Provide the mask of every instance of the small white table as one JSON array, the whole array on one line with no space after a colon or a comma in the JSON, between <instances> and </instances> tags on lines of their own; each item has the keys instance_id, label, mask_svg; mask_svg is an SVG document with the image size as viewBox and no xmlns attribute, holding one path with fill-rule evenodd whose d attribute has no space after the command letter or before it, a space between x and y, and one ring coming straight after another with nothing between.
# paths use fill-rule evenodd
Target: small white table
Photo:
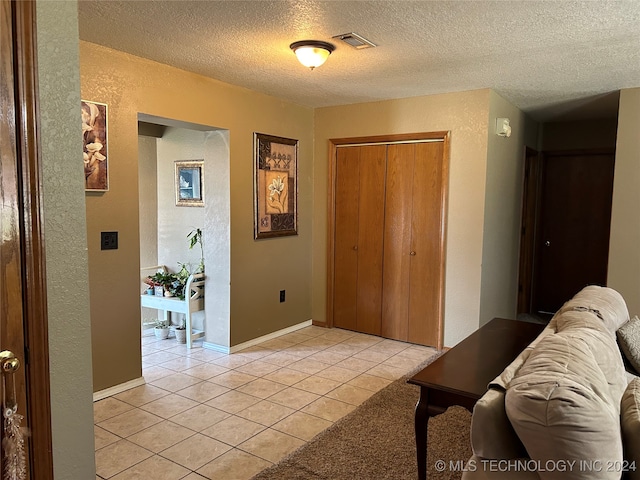
<instances>
[{"instance_id":1,"label":"small white table","mask_svg":"<svg viewBox=\"0 0 640 480\"><path fill-rule=\"evenodd\" d=\"M204 273L200 273L190 275L185 285L185 298L182 300L177 297L168 297L144 294L141 295L141 306L154 309L161 310L164 312L164 321L170 320L169 312L181 313L185 314L185 324L187 333L186 340L187 348L192 348L192 344L193 340L204 336L204 320L202 330L195 330L192 326L192 314L196 312L204 310L204 289L205 277Z\"/></svg>"}]
</instances>

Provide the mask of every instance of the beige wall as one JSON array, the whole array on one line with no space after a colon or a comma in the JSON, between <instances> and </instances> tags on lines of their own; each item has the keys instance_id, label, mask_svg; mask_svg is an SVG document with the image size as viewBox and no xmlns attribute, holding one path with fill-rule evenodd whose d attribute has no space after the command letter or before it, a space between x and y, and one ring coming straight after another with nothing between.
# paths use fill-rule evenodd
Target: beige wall
<instances>
[{"instance_id":1,"label":"beige wall","mask_svg":"<svg viewBox=\"0 0 640 480\"><path fill-rule=\"evenodd\" d=\"M77 5L75 1L60 2L40 2L36 3L40 124L39 135L43 173L43 211L45 224L48 318L49 329L50 369L54 475L57 480L94 479L95 474L91 365L91 327L89 315L89 303L85 217L85 198L81 159L82 146L79 131L80 81L79 77ZM38 396L44 392L31 392Z\"/></svg>"},{"instance_id":2,"label":"beige wall","mask_svg":"<svg viewBox=\"0 0 640 480\"><path fill-rule=\"evenodd\" d=\"M480 326L495 317L508 318L516 318L519 253L525 145L535 148L537 141L537 124L529 119L517 108L491 90L487 133L488 139L485 202L485 215L483 239L481 292L480 307ZM509 118L513 133L509 138L496 135L496 118Z\"/></svg>"},{"instance_id":3,"label":"beige wall","mask_svg":"<svg viewBox=\"0 0 640 480\"><path fill-rule=\"evenodd\" d=\"M87 222L94 357L94 390L100 390L139 377L141 370L140 348L139 265L137 130L138 113L228 130L230 161L230 240L231 244L230 259L221 258L221 263L229 262L231 285L229 346L311 319L311 233L313 133L313 111L281 100L92 44L80 42L81 93L83 98L109 104L109 146L110 192L87 195ZM299 139L298 236L255 241L253 237L253 132ZM120 249L103 252L99 250L99 231L119 230ZM280 305L278 293L283 289L287 289L287 301ZM207 266L214 260L205 254Z\"/></svg>"},{"instance_id":4,"label":"beige wall","mask_svg":"<svg viewBox=\"0 0 640 480\"><path fill-rule=\"evenodd\" d=\"M608 285L617 290L625 297L631 316L640 314L640 113L640 88L622 90L620 96L614 182L608 276Z\"/></svg>"},{"instance_id":5,"label":"beige wall","mask_svg":"<svg viewBox=\"0 0 640 480\"><path fill-rule=\"evenodd\" d=\"M328 184L328 140L334 138L435 131L451 131L449 202L447 220L445 327L444 343L448 346L453 346L477 328L479 315L485 190L487 151L487 124L489 116L490 90L481 90L316 109L315 115L313 250L313 320L325 321L326 315L327 190Z\"/></svg>"}]
</instances>

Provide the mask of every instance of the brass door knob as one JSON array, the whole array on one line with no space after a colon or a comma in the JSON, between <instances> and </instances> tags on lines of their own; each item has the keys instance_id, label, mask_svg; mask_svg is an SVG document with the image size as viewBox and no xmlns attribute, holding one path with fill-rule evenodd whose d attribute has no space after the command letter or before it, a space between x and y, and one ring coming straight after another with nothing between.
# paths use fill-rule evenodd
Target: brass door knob
<instances>
[{"instance_id":1,"label":"brass door knob","mask_svg":"<svg viewBox=\"0 0 640 480\"><path fill-rule=\"evenodd\" d=\"M20 366L20 362L13 352L9 351L2 351L0 354L0 366L3 373L14 373Z\"/></svg>"},{"instance_id":2,"label":"brass door knob","mask_svg":"<svg viewBox=\"0 0 640 480\"><path fill-rule=\"evenodd\" d=\"M410 251L409 254L411 256L415 256L416 254L416 252L414 251Z\"/></svg>"}]
</instances>

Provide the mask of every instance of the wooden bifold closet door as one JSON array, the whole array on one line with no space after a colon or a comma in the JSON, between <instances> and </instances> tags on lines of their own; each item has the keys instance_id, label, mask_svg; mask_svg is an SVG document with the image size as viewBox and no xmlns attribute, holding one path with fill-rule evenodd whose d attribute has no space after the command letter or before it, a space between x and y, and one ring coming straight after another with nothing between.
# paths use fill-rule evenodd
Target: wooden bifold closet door
<instances>
[{"instance_id":1,"label":"wooden bifold closet door","mask_svg":"<svg viewBox=\"0 0 640 480\"><path fill-rule=\"evenodd\" d=\"M441 141L346 146L335 148L333 294L333 324L338 327L424 345L441 347L444 288L444 217L446 198L447 170L446 135Z\"/></svg>"}]
</instances>

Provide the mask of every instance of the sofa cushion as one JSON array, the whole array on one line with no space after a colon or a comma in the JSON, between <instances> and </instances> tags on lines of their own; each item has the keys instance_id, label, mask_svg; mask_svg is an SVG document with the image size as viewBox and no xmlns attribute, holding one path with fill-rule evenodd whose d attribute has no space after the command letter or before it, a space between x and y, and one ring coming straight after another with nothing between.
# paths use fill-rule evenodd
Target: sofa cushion
<instances>
[{"instance_id":1,"label":"sofa cushion","mask_svg":"<svg viewBox=\"0 0 640 480\"><path fill-rule=\"evenodd\" d=\"M629 384L623 395L621 403L621 425L626 462L629 462L624 466L628 467L628 480L640 480L640 378L635 378Z\"/></svg>"},{"instance_id":2,"label":"sofa cushion","mask_svg":"<svg viewBox=\"0 0 640 480\"><path fill-rule=\"evenodd\" d=\"M593 315L589 312L569 310L557 317L558 323L565 325L565 329L553 335L547 335L538 343L512 381L506 393L505 405L508 418L531 458L538 461L559 460L622 462L622 442L620 432L620 401L626 385L622 360L615 341L608 331L597 328L577 328L581 315ZM538 472L542 479L571 479L586 478L584 471L550 471ZM588 478L592 479L619 478L620 473L603 470L589 473ZM560 319L564 314L574 317Z\"/></svg>"},{"instance_id":3,"label":"sofa cushion","mask_svg":"<svg viewBox=\"0 0 640 480\"><path fill-rule=\"evenodd\" d=\"M591 317L599 319L611 334L614 337L617 329L629 319L629 313L625 302L621 294L611 288L591 285L584 288L562 306L555 316L559 318L564 312L574 310L588 312Z\"/></svg>"},{"instance_id":4,"label":"sofa cushion","mask_svg":"<svg viewBox=\"0 0 640 480\"><path fill-rule=\"evenodd\" d=\"M636 372L640 372L640 319L636 316L624 324L617 331L617 336L619 345L626 359Z\"/></svg>"},{"instance_id":5,"label":"sofa cushion","mask_svg":"<svg viewBox=\"0 0 640 480\"><path fill-rule=\"evenodd\" d=\"M511 424L505 410L505 391L498 388L490 388L476 403L473 410L471 425L471 440L473 453L477 456L486 459L511 459L527 457L527 453Z\"/></svg>"}]
</instances>

